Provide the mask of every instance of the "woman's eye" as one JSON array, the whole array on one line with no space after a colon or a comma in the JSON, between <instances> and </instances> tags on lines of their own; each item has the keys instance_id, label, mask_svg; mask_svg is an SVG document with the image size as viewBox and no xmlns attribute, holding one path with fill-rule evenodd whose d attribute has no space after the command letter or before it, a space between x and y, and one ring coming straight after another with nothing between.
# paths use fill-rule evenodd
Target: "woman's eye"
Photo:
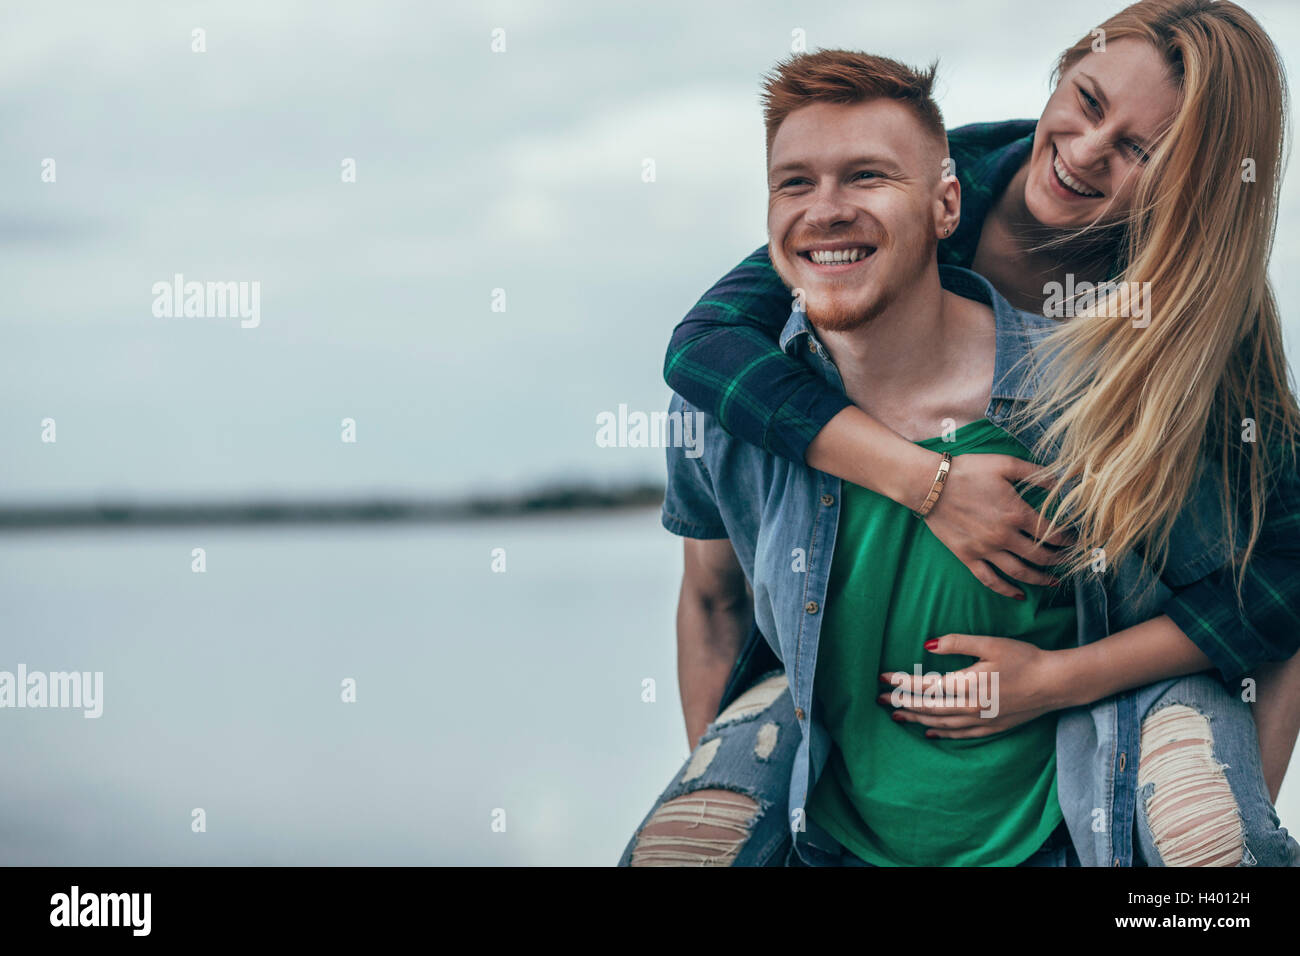
<instances>
[{"instance_id":1,"label":"woman's eye","mask_svg":"<svg viewBox=\"0 0 1300 956\"><path fill-rule=\"evenodd\" d=\"M1099 104L1097 100L1090 95L1087 91L1080 87L1080 93L1085 102L1088 109L1094 111L1094 112L1099 111Z\"/></svg>"},{"instance_id":2,"label":"woman's eye","mask_svg":"<svg viewBox=\"0 0 1300 956\"><path fill-rule=\"evenodd\" d=\"M1146 151L1136 143L1128 142L1127 146L1137 160L1142 163L1146 163L1150 157Z\"/></svg>"}]
</instances>

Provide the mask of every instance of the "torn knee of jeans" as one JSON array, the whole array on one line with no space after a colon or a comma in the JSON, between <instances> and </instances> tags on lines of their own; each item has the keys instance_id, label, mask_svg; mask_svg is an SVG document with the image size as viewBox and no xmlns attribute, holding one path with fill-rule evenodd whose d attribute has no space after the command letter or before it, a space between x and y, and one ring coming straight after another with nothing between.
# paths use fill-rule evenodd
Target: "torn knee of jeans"
<instances>
[{"instance_id":1,"label":"torn knee of jeans","mask_svg":"<svg viewBox=\"0 0 1300 956\"><path fill-rule=\"evenodd\" d=\"M1215 717L1212 712L1201 710L1200 703L1181 700L1169 694L1147 712L1148 719L1171 707L1181 708L1198 712L1206 718L1211 720Z\"/></svg>"},{"instance_id":2,"label":"torn knee of jeans","mask_svg":"<svg viewBox=\"0 0 1300 956\"><path fill-rule=\"evenodd\" d=\"M786 692L788 688L786 676L782 673L762 681L750 688L742 694L715 719L713 726L718 727L744 720L753 719L770 707L782 693Z\"/></svg>"},{"instance_id":3,"label":"torn knee of jeans","mask_svg":"<svg viewBox=\"0 0 1300 956\"><path fill-rule=\"evenodd\" d=\"M754 753L759 761L768 761L776 747L780 731L780 725L775 722L767 721L759 727L756 734Z\"/></svg>"},{"instance_id":4,"label":"torn knee of jeans","mask_svg":"<svg viewBox=\"0 0 1300 956\"><path fill-rule=\"evenodd\" d=\"M683 783L699 778L708 768L721 746L722 738L715 737L699 744L692 753L687 766L682 776Z\"/></svg>"},{"instance_id":5,"label":"torn knee of jeans","mask_svg":"<svg viewBox=\"0 0 1300 956\"><path fill-rule=\"evenodd\" d=\"M1145 802L1147 823L1162 861L1167 866L1239 866L1245 850L1241 814L1221 764L1214 758L1212 733L1209 719L1194 707L1174 703L1149 714L1142 723L1138 784L1147 795Z\"/></svg>"},{"instance_id":6,"label":"torn knee of jeans","mask_svg":"<svg viewBox=\"0 0 1300 956\"><path fill-rule=\"evenodd\" d=\"M713 789L689 793L667 801L658 808L637 835L629 866L730 866L749 837L753 823L759 814L759 806L750 796L728 790Z\"/></svg>"}]
</instances>

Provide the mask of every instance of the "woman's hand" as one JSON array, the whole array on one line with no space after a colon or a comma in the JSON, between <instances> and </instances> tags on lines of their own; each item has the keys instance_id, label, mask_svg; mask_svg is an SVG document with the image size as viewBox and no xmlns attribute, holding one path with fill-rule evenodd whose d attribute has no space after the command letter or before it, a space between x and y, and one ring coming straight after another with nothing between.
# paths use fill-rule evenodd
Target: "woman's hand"
<instances>
[{"instance_id":1,"label":"woman's hand","mask_svg":"<svg viewBox=\"0 0 1300 956\"><path fill-rule=\"evenodd\" d=\"M965 454L953 457L942 493L925 519L931 531L985 586L1007 597L1024 599L1023 592L997 574L995 568L1014 580L1029 584L1051 584L1054 578L1032 565L1053 566L1057 560L1057 549L1073 540L1068 531L1060 531L1039 543L1034 536L1040 521L1039 514L1015 491L1014 482L1027 480L1037 467L1032 463L1009 455ZM852 404L839 412L818 432L806 449L807 465L876 492L913 510L920 508L931 488L942 456L905 438Z\"/></svg>"},{"instance_id":2,"label":"woman's hand","mask_svg":"<svg viewBox=\"0 0 1300 956\"><path fill-rule=\"evenodd\" d=\"M1033 463L1012 456L991 454L964 454L952 458L948 476L938 500L924 520L938 539L987 587L1000 594L1023 600L1024 593L998 575L993 568L1024 584L1052 585L1058 580L1033 565L1053 566L1060 548L1074 540L1070 531L1061 530L1040 542L1035 536L1047 528L1047 521L1018 494L1013 483L1026 480L1038 467Z\"/></svg>"},{"instance_id":3,"label":"woman's hand","mask_svg":"<svg viewBox=\"0 0 1300 956\"><path fill-rule=\"evenodd\" d=\"M1025 641L989 636L951 634L926 642L925 649L937 654L960 654L980 658L974 665L944 674L915 675L904 672L881 673L880 682L894 689L879 694L878 703L894 709L894 720L928 726L927 738L967 738L987 736L1004 731L1052 711L1075 705L1067 691L1070 685L1066 664L1067 651L1047 651Z\"/></svg>"}]
</instances>

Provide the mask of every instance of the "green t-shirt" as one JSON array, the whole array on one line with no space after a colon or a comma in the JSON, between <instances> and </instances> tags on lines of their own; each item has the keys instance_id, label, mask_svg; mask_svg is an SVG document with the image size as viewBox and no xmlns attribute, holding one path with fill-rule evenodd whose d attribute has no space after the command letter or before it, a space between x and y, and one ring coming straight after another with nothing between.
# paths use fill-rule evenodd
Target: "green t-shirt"
<instances>
[{"instance_id":1,"label":"green t-shirt","mask_svg":"<svg viewBox=\"0 0 1300 956\"><path fill-rule=\"evenodd\" d=\"M845 481L818 654L813 700L835 745L808 801L807 815L861 859L876 865L941 866L1018 865L1034 853L1062 820L1055 781L1055 714L1048 714L996 735L965 739L926 739L923 724L896 723L875 698L889 688L877 679L886 671L946 672L970 665L974 657L925 652L923 642L953 632L1020 639L1050 650L1075 644L1076 614L1068 588L1018 584L1027 597L1023 602L989 591L905 506ZM1022 445L986 418L958 428L949 442L937 437L916 444L952 454L985 453L1028 457ZM1045 495L1041 488L1026 485L1023 496L1037 508Z\"/></svg>"}]
</instances>

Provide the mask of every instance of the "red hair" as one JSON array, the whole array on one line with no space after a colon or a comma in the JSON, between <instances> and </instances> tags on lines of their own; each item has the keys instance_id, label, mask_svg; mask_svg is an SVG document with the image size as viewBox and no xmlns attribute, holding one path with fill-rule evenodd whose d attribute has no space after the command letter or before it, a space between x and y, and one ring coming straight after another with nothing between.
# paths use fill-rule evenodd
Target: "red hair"
<instances>
[{"instance_id":1,"label":"red hair","mask_svg":"<svg viewBox=\"0 0 1300 956\"><path fill-rule=\"evenodd\" d=\"M946 146L946 132L940 110L933 98L932 91L937 62L924 71L918 71L900 62L884 57L846 50L820 50L813 53L798 54L782 62L765 77L762 97L768 154L781 123L794 111L815 102L825 102L848 105L884 98L894 99L906 105L927 130Z\"/></svg>"}]
</instances>

